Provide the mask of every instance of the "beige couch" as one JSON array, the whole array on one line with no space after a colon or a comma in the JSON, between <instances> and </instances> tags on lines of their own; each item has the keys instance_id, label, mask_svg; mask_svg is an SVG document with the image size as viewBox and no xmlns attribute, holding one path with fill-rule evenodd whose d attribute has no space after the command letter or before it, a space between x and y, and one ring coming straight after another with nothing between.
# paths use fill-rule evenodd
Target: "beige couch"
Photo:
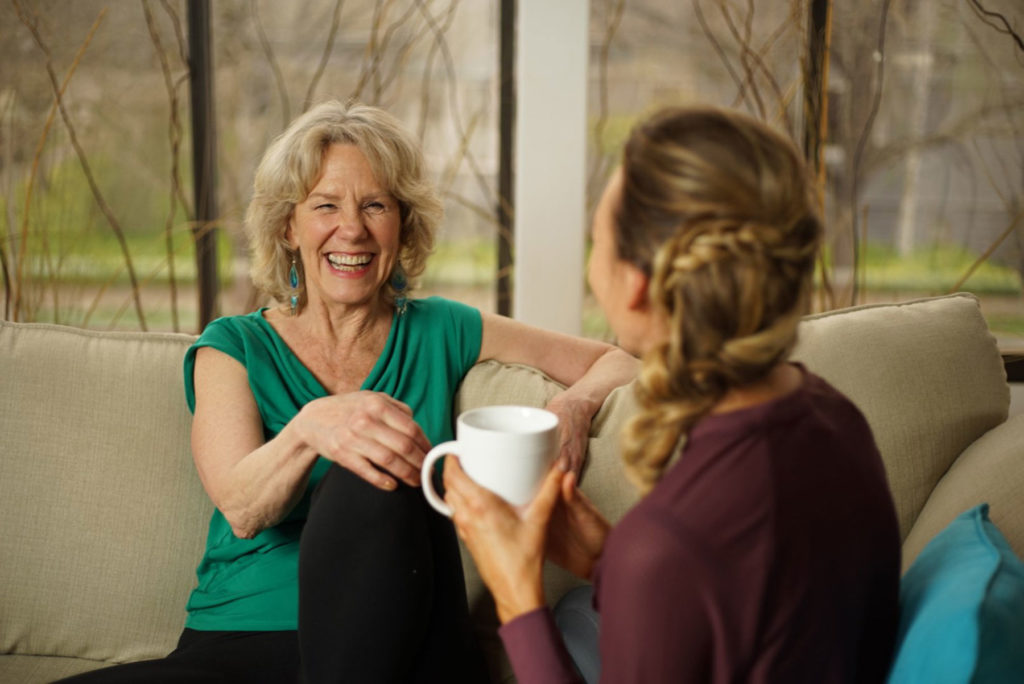
<instances>
[{"instance_id":1,"label":"beige couch","mask_svg":"<svg viewBox=\"0 0 1024 684\"><path fill-rule=\"evenodd\" d=\"M49 325L0 323L0 682L41 682L114 663L161 656L171 649L183 625L185 601L194 581L211 507L196 477L189 453L189 415L183 398L181 359L192 338L188 335L91 332ZM959 295L898 305L871 306L808 317L795 356L849 395L865 412L884 456L899 515L906 563L955 515L977 502L989 501L992 517L1020 555L1024 547L1024 415L1007 421L1009 394L1001 359L974 297ZM615 520L635 501L617 458L617 432L634 407L628 387L613 393L595 420L583 489ZM489 362L474 368L459 394L459 409L496 402L542 404L558 387L534 370ZM493 614L472 565L468 563L468 594L500 679L510 679L493 631ZM576 582L558 569L548 571L549 597L554 599Z\"/></svg>"}]
</instances>

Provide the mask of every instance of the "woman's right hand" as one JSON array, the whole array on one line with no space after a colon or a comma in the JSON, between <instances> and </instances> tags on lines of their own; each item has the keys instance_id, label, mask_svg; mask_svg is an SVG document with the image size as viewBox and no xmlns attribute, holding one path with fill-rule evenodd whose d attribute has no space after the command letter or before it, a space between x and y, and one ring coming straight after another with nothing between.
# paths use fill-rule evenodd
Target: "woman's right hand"
<instances>
[{"instance_id":1,"label":"woman's right hand","mask_svg":"<svg viewBox=\"0 0 1024 684\"><path fill-rule=\"evenodd\" d=\"M405 404L383 393L367 390L319 398L305 405L292 421L301 440L320 455L344 467L380 489L393 490L396 486L395 478L413 486L419 486L421 469L425 454L432 446L413 416L412 410Z\"/></svg>"},{"instance_id":2,"label":"woman's right hand","mask_svg":"<svg viewBox=\"0 0 1024 684\"><path fill-rule=\"evenodd\" d=\"M576 486L576 474L570 471L563 475L560 485L560 495L549 520L546 544L546 555L548 559L583 579L592 579L593 569L602 551L611 526L597 508Z\"/></svg>"}]
</instances>

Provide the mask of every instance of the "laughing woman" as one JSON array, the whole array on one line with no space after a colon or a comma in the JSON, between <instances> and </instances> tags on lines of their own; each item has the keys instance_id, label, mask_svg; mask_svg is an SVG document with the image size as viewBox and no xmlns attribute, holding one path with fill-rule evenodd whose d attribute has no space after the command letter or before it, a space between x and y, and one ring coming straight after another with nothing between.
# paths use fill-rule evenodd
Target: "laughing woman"
<instances>
[{"instance_id":1,"label":"laughing woman","mask_svg":"<svg viewBox=\"0 0 1024 684\"><path fill-rule=\"evenodd\" d=\"M422 272L441 213L417 144L395 118L376 108L328 102L299 117L268 149L257 171L247 222L255 284L279 302L276 306L212 322L189 351L185 361L186 395L194 414L192 445L198 474L215 507L179 647L166 658L85 675L80 681L477 682L485 680L470 630L457 540L451 522L431 510L418 488L420 465L432 444L451 439L453 396L472 365L487 358L533 365L568 387L547 406L560 417L563 466L579 471L591 419L610 390L635 376L635 359L615 347L536 329L441 298L410 299L409 284Z\"/></svg>"}]
</instances>

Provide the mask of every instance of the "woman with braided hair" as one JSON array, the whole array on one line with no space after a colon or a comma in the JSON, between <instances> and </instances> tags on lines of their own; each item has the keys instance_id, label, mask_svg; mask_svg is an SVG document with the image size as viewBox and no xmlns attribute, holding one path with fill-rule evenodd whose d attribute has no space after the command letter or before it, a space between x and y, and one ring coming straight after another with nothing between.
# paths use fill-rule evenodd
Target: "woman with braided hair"
<instances>
[{"instance_id":1,"label":"woman with braided hair","mask_svg":"<svg viewBox=\"0 0 1024 684\"><path fill-rule=\"evenodd\" d=\"M635 388L641 409L623 432L625 472L645 496L613 529L577 487L574 473L553 471L536 499L523 512L514 510L467 478L455 459L448 459L444 476L456 525L496 600L502 636L520 683L579 681L543 596L542 565L545 557L594 582L594 604L601 614L599 646L602 682L864 682L885 680L896 630L900 555L897 522L881 459L865 418L847 398L798 363L787 361L808 302L821 230L802 160L790 142L760 122L739 113L705 108L663 110L635 127L626 146L621 169L611 178L594 217L589 282L623 348L642 356L643 366Z\"/></svg>"}]
</instances>

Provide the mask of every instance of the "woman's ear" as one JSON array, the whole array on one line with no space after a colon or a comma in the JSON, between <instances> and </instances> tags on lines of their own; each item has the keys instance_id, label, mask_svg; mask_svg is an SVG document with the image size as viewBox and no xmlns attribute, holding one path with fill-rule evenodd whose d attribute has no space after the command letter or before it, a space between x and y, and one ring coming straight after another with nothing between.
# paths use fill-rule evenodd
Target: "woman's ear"
<instances>
[{"instance_id":1,"label":"woman's ear","mask_svg":"<svg viewBox=\"0 0 1024 684\"><path fill-rule=\"evenodd\" d=\"M294 233L293 228L293 219L289 218L287 222L286 229L284 235L285 241L290 249L294 250L298 249L293 238Z\"/></svg>"},{"instance_id":2,"label":"woman's ear","mask_svg":"<svg viewBox=\"0 0 1024 684\"><path fill-rule=\"evenodd\" d=\"M632 264L624 263L625 275L625 291L627 308L633 311L643 311L647 309L649 305L648 292L649 278L643 271Z\"/></svg>"}]
</instances>

